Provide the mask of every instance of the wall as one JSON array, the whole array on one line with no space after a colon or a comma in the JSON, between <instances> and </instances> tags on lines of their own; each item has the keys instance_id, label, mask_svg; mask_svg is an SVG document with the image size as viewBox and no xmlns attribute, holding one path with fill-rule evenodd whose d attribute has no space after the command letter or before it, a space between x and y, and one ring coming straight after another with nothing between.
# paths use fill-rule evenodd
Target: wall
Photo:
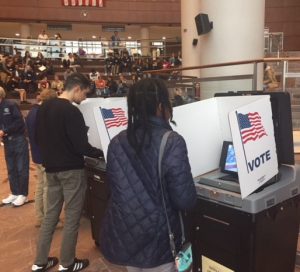
<instances>
[{"instance_id":1,"label":"wall","mask_svg":"<svg viewBox=\"0 0 300 272\"><path fill-rule=\"evenodd\" d=\"M0 0L0 20L18 20L41 21L84 22L109 23L119 23L117 22L137 24L143 23L148 24L180 24L180 0L110 0L105 0L105 7L101 8L89 7L64 7L61 0L13 0L15 1ZM87 16L83 16L83 11L87 11Z\"/></svg>"},{"instance_id":2,"label":"wall","mask_svg":"<svg viewBox=\"0 0 300 272\"><path fill-rule=\"evenodd\" d=\"M271 32L284 32L284 40L283 44L284 48L284 51L300 51L300 0L266 0L265 26L269 28Z\"/></svg>"},{"instance_id":3,"label":"wall","mask_svg":"<svg viewBox=\"0 0 300 272\"><path fill-rule=\"evenodd\" d=\"M175 26L180 27L180 0L105 0L105 8L81 8L63 7L60 0L16 0L10 1L4 0L0 0L0 21L14 21L18 22L25 21L38 23L48 21L60 21L66 23L86 23L88 26L80 26L74 25L73 29L77 31L86 38L93 35L105 37L109 37L110 33L102 33L101 29L101 25L109 23L112 24L121 23L126 25L126 33L121 33L121 36L132 36L134 39L140 37L139 28L141 24L148 24L152 26L158 25ZM284 51L300 51L300 0L266 0L265 26L269 28L271 32L284 32ZM11 36L16 32L20 32L20 25L6 25L0 24L0 36ZM153 30L153 36L173 36L171 37L181 36L180 31L170 28L170 34L165 30L158 28ZM32 28L32 37L38 34L44 25L34 25ZM66 32L62 33L64 38L69 39L73 39L74 35L70 32ZM87 11L87 17L82 16L83 10Z\"/></svg>"}]
</instances>

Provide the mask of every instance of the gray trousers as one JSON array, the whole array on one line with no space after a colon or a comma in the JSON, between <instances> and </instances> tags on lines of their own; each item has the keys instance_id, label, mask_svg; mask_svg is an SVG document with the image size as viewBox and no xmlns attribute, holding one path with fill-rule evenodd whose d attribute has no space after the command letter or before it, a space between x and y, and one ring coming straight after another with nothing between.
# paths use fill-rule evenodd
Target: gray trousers
<instances>
[{"instance_id":1,"label":"gray trousers","mask_svg":"<svg viewBox=\"0 0 300 272\"><path fill-rule=\"evenodd\" d=\"M175 267L175 262L171 262L173 263L169 263L161 265L157 267L144 269L143 268L129 267L127 266L126 268L128 272L175 272L177 271Z\"/></svg>"},{"instance_id":2,"label":"gray trousers","mask_svg":"<svg viewBox=\"0 0 300 272\"><path fill-rule=\"evenodd\" d=\"M58 222L61 211L64 203L65 219L60 255L60 264L66 267L73 263L75 256L79 225L86 191L86 178L84 169L74 170L53 173L47 173L48 190L47 199L47 211L40 230L37 248L37 254L35 264L46 264L52 240L53 233Z\"/></svg>"},{"instance_id":3,"label":"gray trousers","mask_svg":"<svg viewBox=\"0 0 300 272\"><path fill-rule=\"evenodd\" d=\"M43 220L47 209L47 189L48 191L47 179L45 169L41 164L36 164L36 170L37 176L35 194L35 208L37 220L37 223L42 223Z\"/></svg>"}]
</instances>

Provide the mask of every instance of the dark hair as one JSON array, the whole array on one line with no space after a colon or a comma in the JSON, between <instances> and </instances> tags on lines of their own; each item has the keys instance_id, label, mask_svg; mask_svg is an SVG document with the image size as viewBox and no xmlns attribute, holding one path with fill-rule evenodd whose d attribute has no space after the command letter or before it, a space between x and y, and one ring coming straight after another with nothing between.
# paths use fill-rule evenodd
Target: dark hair
<instances>
[{"instance_id":1,"label":"dark hair","mask_svg":"<svg viewBox=\"0 0 300 272\"><path fill-rule=\"evenodd\" d=\"M65 86L65 90L68 91L72 90L74 87L79 86L81 90L82 89L86 89L89 88L90 84L90 83L87 77L82 74L78 73L73 73L68 76L64 85Z\"/></svg>"},{"instance_id":2,"label":"dark hair","mask_svg":"<svg viewBox=\"0 0 300 272\"><path fill-rule=\"evenodd\" d=\"M127 137L130 144L135 150L139 153L144 144L146 136L150 144L151 138L151 128L150 117L156 116L159 105L161 105L162 116L165 120L167 111L169 112L171 121L172 121L172 108L171 104L169 100L169 95L168 90L163 80L159 79L151 79L143 79L139 81L131 87L129 91L127 100L128 106L128 120ZM136 133L138 128L141 129L142 133L139 141Z\"/></svg>"}]
</instances>

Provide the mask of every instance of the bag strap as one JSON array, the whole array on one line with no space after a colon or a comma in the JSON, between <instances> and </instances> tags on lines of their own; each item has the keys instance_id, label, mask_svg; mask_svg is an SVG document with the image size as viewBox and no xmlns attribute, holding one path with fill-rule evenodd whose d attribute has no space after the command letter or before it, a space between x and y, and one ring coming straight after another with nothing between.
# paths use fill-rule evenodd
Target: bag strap
<instances>
[{"instance_id":1,"label":"bag strap","mask_svg":"<svg viewBox=\"0 0 300 272\"><path fill-rule=\"evenodd\" d=\"M168 138L172 131L167 131L163 136L161 142L159 152L158 168L159 178L161 188L162 200L165 214L166 218L169 236L170 243L170 247L172 252L173 257L177 256L176 255L176 248L174 238L174 234L172 233L170 224L167 212L165 196L164 191L163 181L162 168L162 159L166 145ZM181 224L182 240L182 244L185 242L184 227L182 216L181 212L179 212L180 224Z\"/></svg>"}]
</instances>

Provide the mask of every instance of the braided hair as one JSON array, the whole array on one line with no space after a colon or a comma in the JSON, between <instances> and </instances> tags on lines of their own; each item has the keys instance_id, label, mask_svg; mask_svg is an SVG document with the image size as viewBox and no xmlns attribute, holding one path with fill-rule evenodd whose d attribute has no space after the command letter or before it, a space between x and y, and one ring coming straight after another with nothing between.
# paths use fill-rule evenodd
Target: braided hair
<instances>
[{"instance_id":1,"label":"braided hair","mask_svg":"<svg viewBox=\"0 0 300 272\"><path fill-rule=\"evenodd\" d=\"M150 117L157 116L158 109L160 109L162 118L166 120L166 114L170 114L170 120L172 123L172 108L171 103L169 99L169 95L168 90L163 80L159 79L155 79L147 78L139 81L130 88L127 99L128 107L128 121L127 136L129 143L136 151L138 153L140 152L145 143L145 139L147 138L149 144L151 140L151 128ZM141 137L137 137L137 129L141 129Z\"/></svg>"}]
</instances>

